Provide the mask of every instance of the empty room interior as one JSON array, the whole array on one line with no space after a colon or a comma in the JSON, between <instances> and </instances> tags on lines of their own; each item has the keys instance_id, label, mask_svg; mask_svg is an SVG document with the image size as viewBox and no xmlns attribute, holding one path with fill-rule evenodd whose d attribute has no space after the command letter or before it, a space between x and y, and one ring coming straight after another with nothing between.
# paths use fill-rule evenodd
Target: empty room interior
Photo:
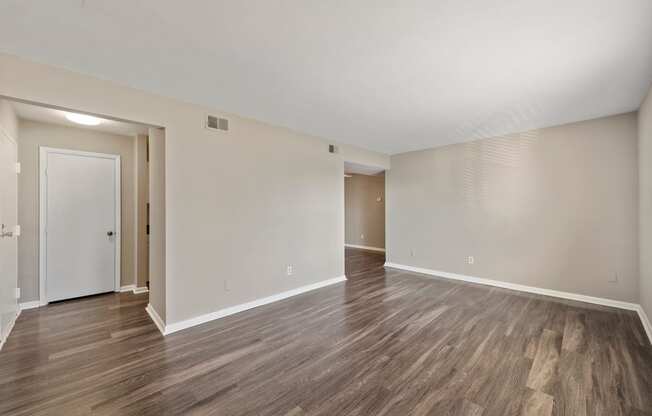
<instances>
[{"instance_id":1,"label":"empty room interior","mask_svg":"<svg viewBox=\"0 0 652 416\"><path fill-rule=\"evenodd\" d=\"M647 0L403 1L136 1L65 0L48 2L0 1L0 415L75 415L448 416L652 416L652 1Z\"/></svg>"}]
</instances>

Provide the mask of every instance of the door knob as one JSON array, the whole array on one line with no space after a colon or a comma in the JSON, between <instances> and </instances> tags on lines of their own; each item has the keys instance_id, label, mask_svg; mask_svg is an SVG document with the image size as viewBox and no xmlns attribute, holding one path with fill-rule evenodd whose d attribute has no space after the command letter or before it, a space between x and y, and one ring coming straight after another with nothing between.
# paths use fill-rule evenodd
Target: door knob
<instances>
[{"instance_id":1,"label":"door knob","mask_svg":"<svg viewBox=\"0 0 652 416\"><path fill-rule=\"evenodd\" d=\"M112 237L114 233L113 232L113 231L108 231L107 234L107 236L111 237L111 235Z\"/></svg>"}]
</instances>

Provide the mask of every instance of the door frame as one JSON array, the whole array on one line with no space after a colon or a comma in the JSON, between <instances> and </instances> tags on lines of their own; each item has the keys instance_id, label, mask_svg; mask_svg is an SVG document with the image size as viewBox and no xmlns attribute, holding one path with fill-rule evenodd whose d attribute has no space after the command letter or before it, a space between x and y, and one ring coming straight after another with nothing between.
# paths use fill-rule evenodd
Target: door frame
<instances>
[{"instance_id":1,"label":"door frame","mask_svg":"<svg viewBox=\"0 0 652 416\"><path fill-rule=\"evenodd\" d=\"M42 306L48 303L46 290L47 274L47 243L46 234L47 226L46 222L47 216L47 155L53 153L87 157L109 159L113 160L115 164L115 228L114 232L115 238L115 264L114 291L119 292L121 285L121 168L121 159L120 155L75 150L43 146L39 146L39 299Z\"/></svg>"}]
</instances>

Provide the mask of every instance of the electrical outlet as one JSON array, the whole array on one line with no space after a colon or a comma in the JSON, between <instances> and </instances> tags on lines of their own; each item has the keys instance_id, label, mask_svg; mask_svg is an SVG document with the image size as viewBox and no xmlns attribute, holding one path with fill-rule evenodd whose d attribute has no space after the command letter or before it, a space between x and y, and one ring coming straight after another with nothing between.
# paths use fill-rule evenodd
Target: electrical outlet
<instances>
[{"instance_id":1,"label":"electrical outlet","mask_svg":"<svg viewBox=\"0 0 652 416\"><path fill-rule=\"evenodd\" d=\"M468 256L467 261L468 264L470 265L474 264L474 257L472 256Z\"/></svg>"},{"instance_id":2,"label":"electrical outlet","mask_svg":"<svg viewBox=\"0 0 652 416\"><path fill-rule=\"evenodd\" d=\"M15 291L15 295L16 299L20 299L21 295L21 290L20 288L16 288Z\"/></svg>"},{"instance_id":3,"label":"electrical outlet","mask_svg":"<svg viewBox=\"0 0 652 416\"><path fill-rule=\"evenodd\" d=\"M361 240L364 240L365 239L365 235L363 234L360 235Z\"/></svg>"},{"instance_id":4,"label":"electrical outlet","mask_svg":"<svg viewBox=\"0 0 652 416\"><path fill-rule=\"evenodd\" d=\"M293 265L287 265L287 267L286 271L288 276L294 275L293 274Z\"/></svg>"},{"instance_id":5,"label":"electrical outlet","mask_svg":"<svg viewBox=\"0 0 652 416\"><path fill-rule=\"evenodd\" d=\"M231 280L225 279L223 283L224 287L224 291L228 291L227 292L231 290L231 286L230 281Z\"/></svg>"},{"instance_id":6,"label":"electrical outlet","mask_svg":"<svg viewBox=\"0 0 652 416\"><path fill-rule=\"evenodd\" d=\"M613 274L608 280L608 282L613 283L617 283L619 282L619 278L618 273L613 273Z\"/></svg>"},{"instance_id":7,"label":"electrical outlet","mask_svg":"<svg viewBox=\"0 0 652 416\"><path fill-rule=\"evenodd\" d=\"M411 257L415 257L415 250L413 249L410 250L410 255Z\"/></svg>"}]
</instances>

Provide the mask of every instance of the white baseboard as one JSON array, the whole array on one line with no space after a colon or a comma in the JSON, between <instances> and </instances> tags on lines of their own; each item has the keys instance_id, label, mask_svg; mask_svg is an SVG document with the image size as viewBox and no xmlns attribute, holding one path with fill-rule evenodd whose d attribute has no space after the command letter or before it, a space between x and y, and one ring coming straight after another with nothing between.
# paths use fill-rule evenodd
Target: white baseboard
<instances>
[{"instance_id":1,"label":"white baseboard","mask_svg":"<svg viewBox=\"0 0 652 416\"><path fill-rule=\"evenodd\" d=\"M41 306L43 306L39 300L35 300L37 301L33 301L21 303L20 302L19 306L21 310L25 310L30 309L37 308Z\"/></svg>"},{"instance_id":2,"label":"white baseboard","mask_svg":"<svg viewBox=\"0 0 652 416\"><path fill-rule=\"evenodd\" d=\"M135 294L143 293L147 293L149 291L147 287L138 287L134 284L130 285L121 286L118 292L130 292L130 291Z\"/></svg>"},{"instance_id":3,"label":"white baseboard","mask_svg":"<svg viewBox=\"0 0 652 416\"><path fill-rule=\"evenodd\" d=\"M641 307L637 304L609 299L590 296L548 289L482 278L463 275L454 273L439 271L387 262L385 265L387 267L450 279L504 288L519 291L572 300L636 311Z\"/></svg>"},{"instance_id":4,"label":"white baseboard","mask_svg":"<svg viewBox=\"0 0 652 416\"><path fill-rule=\"evenodd\" d=\"M589 303L629 310L636 311L640 318L651 345L652 343L652 326L649 319L640 304L584 295L574 293L541 288L476 277L447 272L440 271L386 262L385 267L393 268L433 276L473 283L492 286L524 292Z\"/></svg>"},{"instance_id":5,"label":"white baseboard","mask_svg":"<svg viewBox=\"0 0 652 416\"><path fill-rule=\"evenodd\" d=\"M3 330L4 334L0 334L0 351L1 351L14 326L17 319L20 316L21 310L19 306L14 317L10 322L7 328L7 330Z\"/></svg>"},{"instance_id":6,"label":"white baseboard","mask_svg":"<svg viewBox=\"0 0 652 416\"><path fill-rule=\"evenodd\" d=\"M175 323L166 326L161 332L166 335L188 328L228 316L247 310L272 303L317 289L346 281L345 275L335 278L308 285L249 302L243 304L237 305Z\"/></svg>"},{"instance_id":7,"label":"white baseboard","mask_svg":"<svg viewBox=\"0 0 652 416\"><path fill-rule=\"evenodd\" d=\"M383 248L369 246L357 245L349 244L345 244L345 247L361 249L372 251L383 252L383 254L386 250Z\"/></svg>"},{"instance_id":8,"label":"white baseboard","mask_svg":"<svg viewBox=\"0 0 652 416\"><path fill-rule=\"evenodd\" d=\"M650 342L651 345L652 343L652 325L645 311L641 305L638 305L637 311L643 326Z\"/></svg>"},{"instance_id":9,"label":"white baseboard","mask_svg":"<svg viewBox=\"0 0 652 416\"><path fill-rule=\"evenodd\" d=\"M121 286L119 290L120 293L132 291L135 294L143 293L147 293L149 291L147 287L136 287L136 285L128 285L124 286ZM47 303L42 303L38 300L32 301L21 303L19 305L21 310L24 310L36 308L47 305Z\"/></svg>"},{"instance_id":10,"label":"white baseboard","mask_svg":"<svg viewBox=\"0 0 652 416\"><path fill-rule=\"evenodd\" d=\"M150 303L149 302L146 308L146 311L159 330L164 336L165 334L165 325L163 320Z\"/></svg>"}]
</instances>

